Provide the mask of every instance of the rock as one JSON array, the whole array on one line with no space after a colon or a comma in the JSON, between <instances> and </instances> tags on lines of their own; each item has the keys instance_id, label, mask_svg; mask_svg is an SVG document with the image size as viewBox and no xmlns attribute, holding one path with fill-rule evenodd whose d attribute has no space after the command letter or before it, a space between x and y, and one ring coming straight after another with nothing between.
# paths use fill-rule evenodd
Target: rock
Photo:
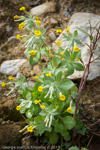
<instances>
[{"instance_id":1,"label":"rock","mask_svg":"<svg viewBox=\"0 0 100 150\"><path fill-rule=\"evenodd\" d=\"M24 86L33 88L35 84L35 82L27 81L29 82L26 82L23 84Z\"/></svg>"},{"instance_id":2,"label":"rock","mask_svg":"<svg viewBox=\"0 0 100 150\"><path fill-rule=\"evenodd\" d=\"M81 28L85 30L89 33L90 29L89 19L91 22L92 27L94 27L100 20L100 16L94 14L88 13L75 13L71 18L69 22L68 26L70 26L70 31L73 33L77 28L77 27ZM89 54L88 47L86 44L86 42L89 46L90 42L90 41L88 37L83 33L79 31L78 32L78 39L83 43L82 45L78 45L82 52L82 59L85 65L87 64L89 58ZM92 63L91 62L90 69L90 73L88 77L88 80L92 80L99 76L100 76L100 60L97 60ZM83 75L83 71L77 71L75 70L74 74L72 74L69 78L73 79L77 79L82 77ZM100 57L100 52L97 46L97 49L96 49L92 58L92 60L98 57L99 55ZM66 48L66 46L68 43L68 41L63 41L61 44L62 48ZM56 41L60 40L60 42L63 38L63 36L61 33L60 35L57 39ZM53 47L55 48L55 52L57 52L58 48L58 47L54 42ZM100 45L100 42L98 42L98 45ZM65 33L65 31L62 32ZM93 34L96 35L96 33Z\"/></svg>"},{"instance_id":3,"label":"rock","mask_svg":"<svg viewBox=\"0 0 100 150\"><path fill-rule=\"evenodd\" d=\"M30 10L30 14L33 16L38 15L45 14L49 12L56 12L56 2L50 1L52 2L48 2L33 8Z\"/></svg>"},{"instance_id":4,"label":"rock","mask_svg":"<svg viewBox=\"0 0 100 150\"><path fill-rule=\"evenodd\" d=\"M56 26L58 24L58 20L52 17L51 16L49 22L51 26Z\"/></svg>"},{"instance_id":5,"label":"rock","mask_svg":"<svg viewBox=\"0 0 100 150\"><path fill-rule=\"evenodd\" d=\"M0 69L0 73L8 75L15 75L19 70L19 69L23 63L24 64L27 60L25 59L14 59L16 60L11 60L5 61L1 64Z\"/></svg>"},{"instance_id":6,"label":"rock","mask_svg":"<svg viewBox=\"0 0 100 150\"><path fill-rule=\"evenodd\" d=\"M16 76L17 80L18 78L19 80L22 75L19 71Z\"/></svg>"},{"instance_id":7,"label":"rock","mask_svg":"<svg viewBox=\"0 0 100 150\"><path fill-rule=\"evenodd\" d=\"M56 36L54 32L50 32L49 35L48 35L51 41L52 42L56 40Z\"/></svg>"}]
</instances>

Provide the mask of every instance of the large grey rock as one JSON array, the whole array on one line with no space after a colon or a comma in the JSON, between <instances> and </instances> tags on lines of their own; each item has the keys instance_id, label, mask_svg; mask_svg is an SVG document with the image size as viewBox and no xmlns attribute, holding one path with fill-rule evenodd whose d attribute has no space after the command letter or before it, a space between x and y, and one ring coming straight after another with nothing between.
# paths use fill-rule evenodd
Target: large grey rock
<instances>
[{"instance_id":1,"label":"large grey rock","mask_svg":"<svg viewBox=\"0 0 100 150\"><path fill-rule=\"evenodd\" d=\"M35 7L30 10L30 13L32 16L44 14L50 12L56 12L56 2L50 1L52 2L48 2L41 5Z\"/></svg>"},{"instance_id":2,"label":"large grey rock","mask_svg":"<svg viewBox=\"0 0 100 150\"><path fill-rule=\"evenodd\" d=\"M28 60L25 59L17 59L15 60L11 60L5 61L1 64L0 69L0 73L8 75L14 75L18 73L16 72L18 72L20 67L22 67L20 66Z\"/></svg>"},{"instance_id":3,"label":"large grey rock","mask_svg":"<svg viewBox=\"0 0 100 150\"><path fill-rule=\"evenodd\" d=\"M89 22L90 20L91 24L93 28L100 20L100 16L93 14L89 13L85 13L81 12L83 13L75 13L71 18L69 22L68 26L70 26L70 31L72 32L76 30L78 26L80 28L81 28L85 30L89 33L90 31L90 26ZM82 52L82 59L85 65L87 64L89 57L90 53L89 55L88 46L87 47L86 42L89 46L90 42L90 41L88 37L84 34L78 30L78 39L83 43L82 45L78 45L79 49L80 48ZM90 73L88 77L88 80L92 80L99 76L100 76L100 60L97 60L92 63L91 62L90 69ZM82 77L83 75L83 71L75 71L74 74L69 77L69 78L73 79L77 79ZM92 59L92 60L98 57L99 55L100 57L100 52L98 48L98 46L94 53ZM61 45L63 48L67 48L66 47L68 43L68 41L65 41L61 43ZM59 41L63 40L63 36L61 33L60 35L57 39L56 41L61 40ZM53 44L53 48L54 46L56 53L58 49L58 48L57 44ZM99 47L100 45L100 40L98 43ZM96 35L96 32L93 34ZM62 32L65 33L65 31Z\"/></svg>"}]
</instances>

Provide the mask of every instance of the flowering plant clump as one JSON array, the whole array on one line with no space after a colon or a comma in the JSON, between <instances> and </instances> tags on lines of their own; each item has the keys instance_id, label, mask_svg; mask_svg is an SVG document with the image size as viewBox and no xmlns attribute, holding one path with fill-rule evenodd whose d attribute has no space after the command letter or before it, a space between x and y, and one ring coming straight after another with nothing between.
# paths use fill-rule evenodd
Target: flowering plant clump
<instances>
[{"instance_id":1,"label":"flowering plant clump","mask_svg":"<svg viewBox=\"0 0 100 150\"><path fill-rule=\"evenodd\" d=\"M18 97L19 105L15 108L21 113L26 115L26 119L28 124L22 131L27 129L27 132L34 132L34 135L39 136L43 134L51 144L56 144L60 138L62 142L61 137L66 140L68 144L67 147L71 146L72 136L72 128L76 128L77 133L85 134L85 129L77 111L77 116L74 120L73 116L75 112L76 104L76 100L78 95L77 93L78 89L73 81L67 78L73 74L75 70L79 71L83 71L84 67L81 56L81 49L79 49L78 44L82 44L78 38L77 39L78 33L76 29L72 34L69 26L65 30L66 34L59 28L55 31L59 34L60 32L63 36L63 41L57 41L56 43L58 47L58 52L53 54L51 50L52 48L46 44L45 34L47 29L42 29L40 25L41 25L41 21L40 21L38 16L33 17L26 11L25 7L21 7L20 10L26 13L27 17L23 16L14 16L14 19L18 19L15 21L21 21L18 28L21 30L25 29L29 33L25 35L16 35L17 39L23 39L24 43L26 47L25 54L28 58L31 66L38 63L41 67L41 73L37 76L32 77L36 82L33 88L25 86L26 78L22 75L19 81L17 78L16 81L13 77L9 77L9 80L12 80L12 83L15 83L15 88L18 88L18 92L22 96ZM45 55L48 57L49 61L47 68L43 68L42 60L41 59L41 55ZM61 43L65 40L69 42L65 49L62 48ZM8 84L3 82L1 86L5 86Z\"/></svg>"}]
</instances>

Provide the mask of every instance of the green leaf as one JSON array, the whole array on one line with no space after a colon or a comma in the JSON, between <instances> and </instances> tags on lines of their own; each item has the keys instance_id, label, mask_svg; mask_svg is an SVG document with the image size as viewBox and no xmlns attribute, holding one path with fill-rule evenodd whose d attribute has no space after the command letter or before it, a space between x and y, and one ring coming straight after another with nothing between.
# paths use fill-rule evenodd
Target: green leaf
<instances>
[{"instance_id":1,"label":"green leaf","mask_svg":"<svg viewBox=\"0 0 100 150\"><path fill-rule=\"evenodd\" d=\"M89 150L87 148L83 148L82 150Z\"/></svg>"},{"instance_id":2,"label":"green leaf","mask_svg":"<svg viewBox=\"0 0 100 150\"><path fill-rule=\"evenodd\" d=\"M29 58L29 62L31 66L35 65L37 63L34 59L33 61L33 57L31 55Z\"/></svg>"},{"instance_id":3,"label":"green leaf","mask_svg":"<svg viewBox=\"0 0 100 150\"><path fill-rule=\"evenodd\" d=\"M56 144L58 141L58 136L56 132L51 132L49 138L49 142L52 144Z\"/></svg>"},{"instance_id":4,"label":"green leaf","mask_svg":"<svg viewBox=\"0 0 100 150\"><path fill-rule=\"evenodd\" d=\"M62 119L62 120L67 129L70 130L74 127L76 123L74 119L72 118L74 117L68 116L67 116Z\"/></svg>"},{"instance_id":5,"label":"green leaf","mask_svg":"<svg viewBox=\"0 0 100 150\"><path fill-rule=\"evenodd\" d=\"M91 35L89 36L91 41L93 40L93 36Z\"/></svg>"},{"instance_id":6,"label":"green leaf","mask_svg":"<svg viewBox=\"0 0 100 150\"><path fill-rule=\"evenodd\" d=\"M78 71L84 71L84 66L82 64L78 63L73 63L73 67Z\"/></svg>"},{"instance_id":7,"label":"green leaf","mask_svg":"<svg viewBox=\"0 0 100 150\"><path fill-rule=\"evenodd\" d=\"M44 131L48 130L48 127L47 129L45 126L44 121L45 117L43 116L38 116L34 118L34 123L36 127L36 134L39 135L37 134L42 135ZM50 130L50 127L49 129Z\"/></svg>"},{"instance_id":8,"label":"green leaf","mask_svg":"<svg viewBox=\"0 0 100 150\"><path fill-rule=\"evenodd\" d=\"M32 101L30 101L26 103L25 108L30 108L32 103Z\"/></svg>"},{"instance_id":9,"label":"green leaf","mask_svg":"<svg viewBox=\"0 0 100 150\"><path fill-rule=\"evenodd\" d=\"M62 132L64 127L63 128L63 124L62 124L57 121L56 120L55 127L55 131L59 133L61 133Z\"/></svg>"},{"instance_id":10,"label":"green leaf","mask_svg":"<svg viewBox=\"0 0 100 150\"><path fill-rule=\"evenodd\" d=\"M26 96L27 101L28 100L31 100L31 93L29 91Z\"/></svg>"},{"instance_id":11,"label":"green leaf","mask_svg":"<svg viewBox=\"0 0 100 150\"><path fill-rule=\"evenodd\" d=\"M77 37L78 35L78 33L76 29L74 32L74 37Z\"/></svg>"},{"instance_id":12,"label":"green leaf","mask_svg":"<svg viewBox=\"0 0 100 150\"><path fill-rule=\"evenodd\" d=\"M68 50L67 49L64 53L64 56L62 57L66 58L64 59L68 61L70 58L70 54Z\"/></svg>"},{"instance_id":13,"label":"green leaf","mask_svg":"<svg viewBox=\"0 0 100 150\"><path fill-rule=\"evenodd\" d=\"M77 29L88 36L90 36L88 32L80 28L77 28Z\"/></svg>"},{"instance_id":14,"label":"green leaf","mask_svg":"<svg viewBox=\"0 0 100 150\"><path fill-rule=\"evenodd\" d=\"M77 146L73 146L68 149L69 150L80 150Z\"/></svg>"},{"instance_id":15,"label":"green leaf","mask_svg":"<svg viewBox=\"0 0 100 150\"><path fill-rule=\"evenodd\" d=\"M78 44L82 44L82 43L79 39L75 39L75 42Z\"/></svg>"},{"instance_id":16,"label":"green leaf","mask_svg":"<svg viewBox=\"0 0 100 150\"><path fill-rule=\"evenodd\" d=\"M20 113L24 114L26 110L26 108L25 107L21 107L20 109Z\"/></svg>"},{"instance_id":17,"label":"green leaf","mask_svg":"<svg viewBox=\"0 0 100 150\"><path fill-rule=\"evenodd\" d=\"M68 74L71 75L74 73L74 68L72 64L68 64L67 69L68 67Z\"/></svg>"},{"instance_id":18,"label":"green leaf","mask_svg":"<svg viewBox=\"0 0 100 150\"><path fill-rule=\"evenodd\" d=\"M71 137L69 133L65 128L61 133L61 134L66 140L70 140Z\"/></svg>"},{"instance_id":19,"label":"green leaf","mask_svg":"<svg viewBox=\"0 0 100 150\"><path fill-rule=\"evenodd\" d=\"M34 110L30 109L26 112L26 114L27 118L31 118L33 115L34 114Z\"/></svg>"},{"instance_id":20,"label":"green leaf","mask_svg":"<svg viewBox=\"0 0 100 150\"><path fill-rule=\"evenodd\" d=\"M21 76L20 78L21 82L25 83L24 82L26 81L26 77L25 76Z\"/></svg>"},{"instance_id":21,"label":"green leaf","mask_svg":"<svg viewBox=\"0 0 100 150\"><path fill-rule=\"evenodd\" d=\"M63 75L61 71L57 74L56 79L56 81L59 82L61 82L62 78L62 74Z\"/></svg>"},{"instance_id":22,"label":"green leaf","mask_svg":"<svg viewBox=\"0 0 100 150\"><path fill-rule=\"evenodd\" d=\"M67 79L64 80L60 83L59 88L62 90L67 91L73 87L74 85L74 84L71 80Z\"/></svg>"},{"instance_id":23,"label":"green leaf","mask_svg":"<svg viewBox=\"0 0 100 150\"><path fill-rule=\"evenodd\" d=\"M75 60L75 58L77 58L81 59L81 51L77 52L73 52L73 54L71 56L71 61Z\"/></svg>"},{"instance_id":24,"label":"green leaf","mask_svg":"<svg viewBox=\"0 0 100 150\"><path fill-rule=\"evenodd\" d=\"M45 73L51 73L52 71L52 70L47 68L44 68L41 70Z\"/></svg>"}]
</instances>

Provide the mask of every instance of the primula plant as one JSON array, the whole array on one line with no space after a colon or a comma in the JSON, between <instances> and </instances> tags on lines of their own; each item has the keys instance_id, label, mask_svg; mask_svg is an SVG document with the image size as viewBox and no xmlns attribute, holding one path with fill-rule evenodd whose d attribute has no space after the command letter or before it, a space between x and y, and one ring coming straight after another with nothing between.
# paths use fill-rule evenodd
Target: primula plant
<instances>
[{"instance_id":1,"label":"primula plant","mask_svg":"<svg viewBox=\"0 0 100 150\"><path fill-rule=\"evenodd\" d=\"M38 63L41 67L41 73L37 76L33 76L33 78L36 82L33 88L28 86L28 82L24 76L21 76L20 80L16 79L10 77L9 79L13 81L12 83L15 84L15 88L17 88L20 95L18 98L19 104L16 108L20 113L25 114L27 124L21 131L33 132L34 136L39 136L43 135L51 144L57 144L58 140L62 141L61 142L61 146L63 147L63 138L67 143L66 148L70 147L72 140L72 136L73 128L76 129L77 133L85 134L85 128L79 116L76 101L78 97L78 89L73 81L67 78L73 74L75 70L79 71L83 71L85 67L84 67L81 56L81 49L76 45L81 44L80 39L77 38L78 34L77 30L73 31L75 32L71 34L70 27L65 28L66 35L59 27L56 31L59 35L60 32L63 36L63 40L61 41L57 41L56 43L58 47L58 51L59 52L55 53L51 51L55 49L46 44L45 33L46 35L46 29L41 29L41 22L38 16L32 17L25 9L25 7L21 7L20 10L25 12L26 16L14 16L15 21L20 21L19 30L23 30L23 27L27 31L27 35L17 35L17 39L22 39L26 48L25 54L29 60L30 65L32 66ZM47 68L44 68L42 62L41 55L44 55L48 57L49 61ZM61 43L64 41L68 41L68 44L64 50L61 46ZM1 86L6 86L9 84L3 82ZM77 116L74 116L76 109ZM27 83L27 86L24 84Z\"/></svg>"}]
</instances>

